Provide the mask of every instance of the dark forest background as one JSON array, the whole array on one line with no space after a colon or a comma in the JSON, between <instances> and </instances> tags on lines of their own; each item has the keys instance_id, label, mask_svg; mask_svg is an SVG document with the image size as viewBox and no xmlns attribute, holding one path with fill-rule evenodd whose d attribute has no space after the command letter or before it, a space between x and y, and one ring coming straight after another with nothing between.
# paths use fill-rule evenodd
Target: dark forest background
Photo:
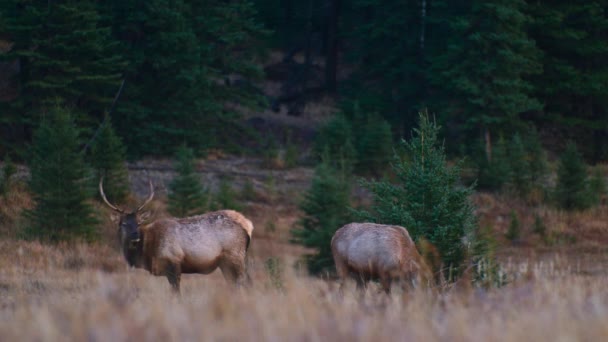
<instances>
[{"instance_id":1,"label":"dark forest background","mask_svg":"<svg viewBox=\"0 0 608 342\"><path fill-rule=\"evenodd\" d=\"M448 154L474 154L481 143L488 157L498 139L537 130L545 147L558 153L573 139L587 160L593 163L608 160L608 58L608 1L525 1L521 0L459 1L291 0L235 1L130 0L112 1L44 1L2 0L0 5L1 61L0 154L22 158L36 129L55 106L70 109L87 145L108 113L131 158L172 153L183 142L199 151L217 148L240 153L256 153L234 137L246 135L255 140L257 134L238 117L243 107L256 111L288 105L290 115L301 115L302 103L325 96L335 99L344 113L354 108L389 122L394 140L409 136L421 110L429 110L442 128ZM266 96L260 84L265 78L282 80L281 96ZM266 63L269 53L281 52L281 61L270 66Z\"/></svg>"}]
</instances>

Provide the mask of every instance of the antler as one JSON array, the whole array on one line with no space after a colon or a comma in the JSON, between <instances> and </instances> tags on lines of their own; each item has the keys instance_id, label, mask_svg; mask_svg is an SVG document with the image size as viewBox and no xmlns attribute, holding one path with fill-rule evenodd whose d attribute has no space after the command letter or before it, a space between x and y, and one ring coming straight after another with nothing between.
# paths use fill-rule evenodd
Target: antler
<instances>
[{"instance_id":1,"label":"antler","mask_svg":"<svg viewBox=\"0 0 608 342\"><path fill-rule=\"evenodd\" d=\"M153 199L154 195L154 188L151 180L149 180L150 194L148 198L146 200L141 206L137 208L136 212L139 212L144 207Z\"/></svg>"},{"instance_id":2,"label":"antler","mask_svg":"<svg viewBox=\"0 0 608 342\"><path fill-rule=\"evenodd\" d=\"M107 199L105 194L103 190L103 175L100 180L99 186L99 190L102 198L107 205L114 210L122 214L125 214L125 211L121 209L118 208L110 203Z\"/></svg>"}]
</instances>

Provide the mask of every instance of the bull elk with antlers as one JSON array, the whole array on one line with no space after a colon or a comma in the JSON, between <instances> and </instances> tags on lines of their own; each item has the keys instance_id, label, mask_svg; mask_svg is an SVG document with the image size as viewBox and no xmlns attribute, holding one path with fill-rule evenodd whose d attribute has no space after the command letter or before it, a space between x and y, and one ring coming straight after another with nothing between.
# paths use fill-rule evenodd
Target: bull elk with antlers
<instances>
[{"instance_id":1,"label":"bull elk with antlers","mask_svg":"<svg viewBox=\"0 0 608 342\"><path fill-rule=\"evenodd\" d=\"M154 189L150 181L150 194L146 201L133 212L128 212L110 203L104 194L102 177L99 184L99 191L104 202L112 209L120 214L119 227L118 231L124 255L128 264L133 267L144 268L154 275L166 277L176 292L180 292L180 279L182 273L190 273L209 274L219 267L227 281L240 286L249 280L246 271L246 255L254 227L251 222L241 214L232 210L222 210L191 217L159 219L147 224L142 224L140 212L154 198Z\"/></svg>"}]
</instances>

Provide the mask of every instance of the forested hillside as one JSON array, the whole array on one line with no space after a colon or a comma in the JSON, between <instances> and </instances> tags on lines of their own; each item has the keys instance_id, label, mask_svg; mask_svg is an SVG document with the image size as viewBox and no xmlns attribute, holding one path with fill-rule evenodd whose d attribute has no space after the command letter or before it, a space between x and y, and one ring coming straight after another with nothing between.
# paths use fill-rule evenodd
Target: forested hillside
<instances>
[{"instance_id":1,"label":"forested hillside","mask_svg":"<svg viewBox=\"0 0 608 342\"><path fill-rule=\"evenodd\" d=\"M545 146L558 153L569 140L575 140L587 160L594 163L608 159L607 63L608 43L606 1L590 1L582 3L522 1L373 1L369 0L193 1L36 1L6 0L0 4L0 32L2 40L1 84L0 155L14 154L21 159L37 128L54 106L69 107L82 131L83 144L90 140L108 113L131 159L149 155L171 155L179 144L186 143L199 153L212 147L239 153L256 153L256 146L266 147L268 143L244 144L262 139L249 124L238 119L245 108L259 112L268 109L297 116L310 109L305 104L328 98L338 111L347 111L355 102L363 113L376 113L388 121L395 139L408 136L420 110L428 109L443 128L449 154L475 154L482 140L488 157L500 136L509 138L515 133L525 134L536 127ZM269 92L263 81L277 81L279 90ZM285 144L285 138L275 137L278 144Z\"/></svg>"}]
</instances>

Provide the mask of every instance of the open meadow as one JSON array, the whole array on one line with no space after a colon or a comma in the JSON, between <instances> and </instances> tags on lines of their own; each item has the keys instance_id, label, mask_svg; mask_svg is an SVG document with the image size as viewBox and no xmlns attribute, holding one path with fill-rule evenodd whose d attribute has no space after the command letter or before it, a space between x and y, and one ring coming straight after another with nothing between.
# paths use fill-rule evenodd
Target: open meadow
<instances>
[{"instance_id":1,"label":"open meadow","mask_svg":"<svg viewBox=\"0 0 608 342\"><path fill-rule=\"evenodd\" d=\"M200 340L243 341L363 341L380 340L403 341L518 341L526 340L599 341L608 337L608 252L592 241L579 241L575 247L561 246L542 248L535 246L518 246L498 249L499 261L510 282L501 288L476 288L458 283L449 288L439 289L420 288L405 293L397 289L387 298L376 285L370 286L364 296L357 293L352 283L343 297L339 296L335 280L325 280L309 276L293 267L304 250L288 243L289 221L269 229L262 219L274 215L259 209L254 217L256 226L249 259L249 271L253 281L253 287L237 290L228 287L218 270L209 276L183 275L181 297L174 296L165 277L153 277L144 270L128 269L118 248L111 243L48 245L11 239L0 240L0 339L4 341L196 341ZM595 223L605 220L605 210L598 210L578 219ZM501 204L493 201L495 207L488 209L495 215ZM549 220L563 218L550 214ZM583 224L579 229L590 230Z\"/></svg>"},{"instance_id":2,"label":"open meadow","mask_svg":"<svg viewBox=\"0 0 608 342\"><path fill-rule=\"evenodd\" d=\"M520 341L524 340L599 341L608 337L608 282L606 254L572 259L559 254L540 260L525 260L505 264L508 271L519 278L503 288L487 290L455 286L442 292L420 289L406 293L396 291L388 298L372 285L362 298L352 288L341 298L334 283L296 274L288 268L271 269L255 258L251 261L252 288L235 291L226 285L218 271L209 276L187 275L183 277L181 297L173 296L166 278L152 276L142 270L127 270L118 252L101 246L63 246L58 248L23 242L3 241L0 245L0 335L4 341L124 341L131 340L154 341L193 341L202 340L243 341L342 341L362 340L429 341ZM598 269L593 261L602 262L603 272L591 272L584 268Z\"/></svg>"},{"instance_id":3,"label":"open meadow","mask_svg":"<svg viewBox=\"0 0 608 342\"><path fill-rule=\"evenodd\" d=\"M377 284L372 284L362 296L352 283L340 297L336 280L309 276L299 260L309 249L290 243L290 230L301 214L297 208L294 179L305 180L296 170L286 174L274 173L275 182L257 183L255 200L243 202L243 213L253 221L255 228L248 257L249 273L253 281L252 287L236 290L226 284L219 270L209 275L183 275L181 297L174 295L166 278L153 276L143 269L128 269L116 239L116 223L110 220L110 211L101 204L96 204L101 215L100 240L94 244L76 243L48 244L18 239L19 209L32 205L28 197L18 186L3 202L0 211L4 218L0 243L0 340L5 341L333 341L520 341L524 340L599 341L608 338L608 224L608 211L605 205L587 211L568 213L546 207L532 207L501 195L477 194L473 197L480 226L490 227L501 272L508 280L505 286L485 288L472 286L465 280L443 288L421 287L404 293L397 287L389 297L383 294ZM505 240L510 213L517 209L521 224L521 238L515 242ZM547 229L542 239L534 232L534 216L541 216ZM151 204L151 210L163 216L165 202L162 196ZM163 180L156 175L156 185L162 189Z\"/></svg>"}]
</instances>

